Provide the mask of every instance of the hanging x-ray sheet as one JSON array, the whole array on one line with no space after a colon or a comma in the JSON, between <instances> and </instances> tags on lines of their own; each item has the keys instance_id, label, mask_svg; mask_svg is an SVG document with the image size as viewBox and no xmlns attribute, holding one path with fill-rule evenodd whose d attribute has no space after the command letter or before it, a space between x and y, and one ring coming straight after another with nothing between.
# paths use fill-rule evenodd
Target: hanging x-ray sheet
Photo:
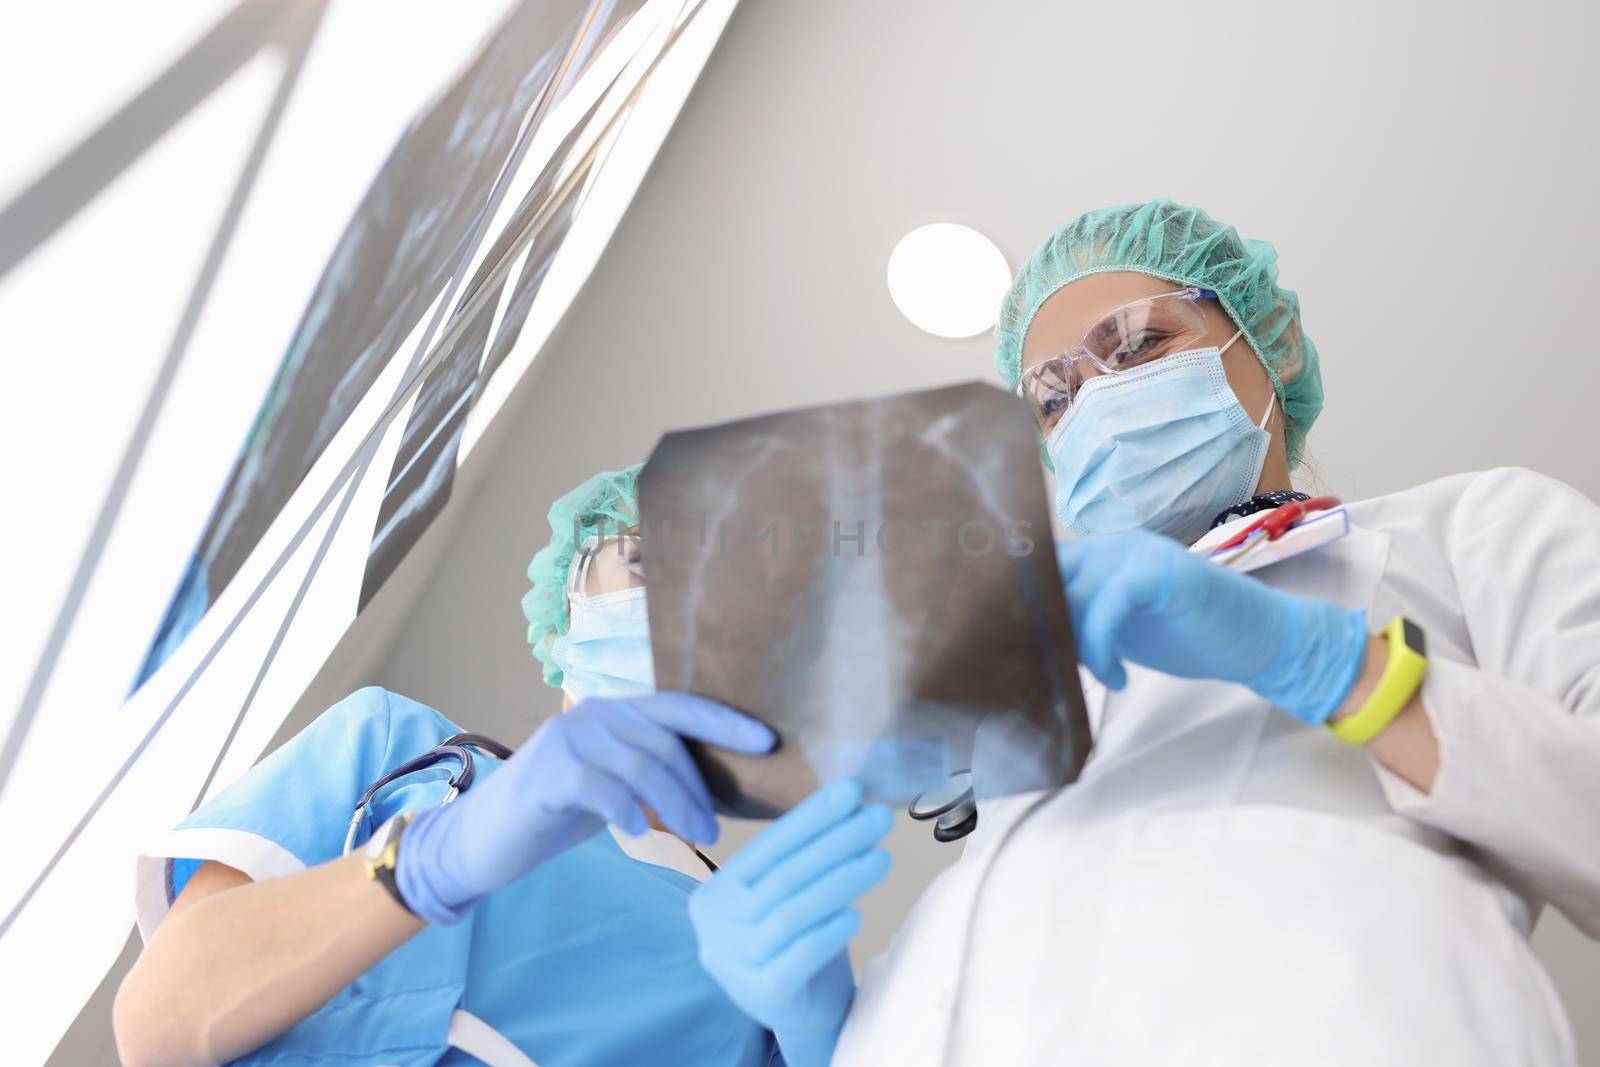
<instances>
[{"instance_id":1,"label":"hanging x-ray sheet","mask_svg":"<svg viewBox=\"0 0 1600 1067\"><path fill-rule=\"evenodd\" d=\"M449 500L461 437L468 414L482 387L517 340L541 285L570 228L578 201L576 192L598 161L593 151L576 158L576 147L602 107L603 96L563 140L487 255L459 300L463 308L488 281L492 269L508 255L512 239L526 227L537 232L522 260L520 273L495 283L496 300L489 301L422 385L389 479L370 550L360 598L362 610ZM507 285L512 291L503 316L491 337L495 307ZM563 167L570 163L572 172L563 174Z\"/></svg>"},{"instance_id":2,"label":"hanging x-ray sheet","mask_svg":"<svg viewBox=\"0 0 1600 1067\"><path fill-rule=\"evenodd\" d=\"M141 684L162 664L220 595L316 460L448 280L529 111L570 49L592 56L597 44L640 7L640 0L603 4L604 18L585 24L586 0L529 0L513 7L458 78L403 134L343 235L284 354L278 373L244 442L239 459L175 593L135 684ZM449 377L465 378L459 366L442 370L419 405L425 413L450 392ZM475 324L462 347L482 346L487 321ZM574 41L580 29L592 39L590 43Z\"/></svg>"},{"instance_id":3,"label":"hanging x-ray sheet","mask_svg":"<svg viewBox=\"0 0 1600 1067\"><path fill-rule=\"evenodd\" d=\"M779 732L779 747L767 757L745 757L703 745L694 750L720 807L729 814L761 818L781 813L825 782L856 776L871 796L904 800L970 767L977 799L1053 787L1074 781L1089 753L1090 737L1030 418L1018 400L985 384L972 384L823 406L665 435L639 479L643 552L657 687L705 693L759 718Z\"/></svg>"}]
</instances>

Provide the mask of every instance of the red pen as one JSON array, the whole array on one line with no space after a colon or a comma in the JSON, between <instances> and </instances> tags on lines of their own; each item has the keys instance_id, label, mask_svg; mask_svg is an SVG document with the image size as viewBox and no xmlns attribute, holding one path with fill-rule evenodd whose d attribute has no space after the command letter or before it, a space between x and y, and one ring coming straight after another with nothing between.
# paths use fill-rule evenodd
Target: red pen
<instances>
[{"instance_id":1,"label":"red pen","mask_svg":"<svg viewBox=\"0 0 1600 1067\"><path fill-rule=\"evenodd\" d=\"M1293 501L1275 508L1261 516L1213 550L1212 555L1220 554L1243 544L1255 535L1264 533L1267 540L1275 541L1302 519L1309 512L1329 509L1341 505L1340 499L1333 496L1322 496L1303 501Z\"/></svg>"}]
</instances>

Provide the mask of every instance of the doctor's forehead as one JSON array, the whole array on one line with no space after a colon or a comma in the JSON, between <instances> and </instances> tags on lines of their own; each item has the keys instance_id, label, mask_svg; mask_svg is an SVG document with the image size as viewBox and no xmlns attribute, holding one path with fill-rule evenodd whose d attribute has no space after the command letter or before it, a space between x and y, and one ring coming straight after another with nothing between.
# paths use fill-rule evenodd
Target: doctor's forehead
<instances>
[{"instance_id":1,"label":"doctor's forehead","mask_svg":"<svg viewBox=\"0 0 1600 1067\"><path fill-rule=\"evenodd\" d=\"M1177 284L1135 272L1117 271L1088 275L1062 287L1045 300L1033 318L1023 345L1022 362L1024 368L1056 354L1079 341L1093 324L1110 311L1130 301L1182 288Z\"/></svg>"}]
</instances>

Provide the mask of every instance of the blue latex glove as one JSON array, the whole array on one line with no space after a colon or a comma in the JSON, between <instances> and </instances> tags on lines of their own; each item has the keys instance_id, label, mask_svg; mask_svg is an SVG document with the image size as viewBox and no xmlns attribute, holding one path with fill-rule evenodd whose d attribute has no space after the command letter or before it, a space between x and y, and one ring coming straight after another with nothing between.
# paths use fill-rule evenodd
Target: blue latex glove
<instances>
[{"instance_id":1,"label":"blue latex glove","mask_svg":"<svg viewBox=\"0 0 1600 1067\"><path fill-rule=\"evenodd\" d=\"M1181 677L1219 679L1243 684L1296 718L1313 725L1323 723L1349 694L1362 663L1368 639L1365 613L1323 601L1286 594L1190 553L1170 539L1140 530L1058 542L1057 552L1081 662L1112 690L1125 685L1125 661Z\"/></svg>"},{"instance_id":2,"label":"blue latex glove","mask_svg":"<svg viewBox=\"0 0 1600 1067\"><path fill-rule=\"evenodd\" d=\"M609 822L636 836L650 827L643 808L652 810L666 829L689 841L711 843L719 834L711 797L680 735L751 755L769 752L776 738L766 726L711 700L684 693L663 692L634 698L592 698L549 720L496 772L485 776L453 802L418 814L406 830L395 874L403 898L417 915L432 922L452 923L462 918L483 896L522 877L544 861L595 834Z\"/></svg>"},{"instance_id":3,"label":"blue latex glove","mask_svg":"<svg viewBox=\"0 0 1600 1067\"><path fill-rule=\"evenodd\" d=\"M788 1067L822 1067L829 1062L856 989L845 946L862 923L852 903L882 879L889 869L889 854L874 847L893 824L892 812L881 804L862 806L860 784L846 779L818 791L765 829L690 896L689 913L698 937L702 964L741 1009L775 1034Z\"/></svg>"}]
</instances>

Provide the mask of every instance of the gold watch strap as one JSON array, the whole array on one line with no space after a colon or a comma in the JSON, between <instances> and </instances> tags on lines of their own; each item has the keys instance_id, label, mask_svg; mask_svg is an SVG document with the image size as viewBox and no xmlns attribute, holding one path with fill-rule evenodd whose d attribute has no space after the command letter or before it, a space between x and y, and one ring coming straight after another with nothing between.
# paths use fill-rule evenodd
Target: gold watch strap
<instances>
[{"instance_id":1,"label":"gold watch strap","mask_svg":"<svg viewBox=\"0 0 1600 1067\"><path fill-rule=\"evenodd\" d=\"M407 812L395 817L394 826L376 855L368 855L364 862L368 877L378 882L394 900L409 912L414 913L401 893L397 882L396 871L400 841L414 813Z\"/></svg>"},{"instance_id":2,"label":"gold watch strap","mask_svg":"<svg viewBox=\"0 0 1600 1067\"><path fill-rule=\"evenodd\" d=\"M1402 616L1397 616L1387 624L1382 632L1389 645L1388 661L1378 683L1362 707L1351 715L1328 721L1327 726L1337 738L1355 745L1366 745L1383 732L1409 703L1421 685L1427 666L1424 632L1414 623Z\"/></svg>"}]
</instances>

